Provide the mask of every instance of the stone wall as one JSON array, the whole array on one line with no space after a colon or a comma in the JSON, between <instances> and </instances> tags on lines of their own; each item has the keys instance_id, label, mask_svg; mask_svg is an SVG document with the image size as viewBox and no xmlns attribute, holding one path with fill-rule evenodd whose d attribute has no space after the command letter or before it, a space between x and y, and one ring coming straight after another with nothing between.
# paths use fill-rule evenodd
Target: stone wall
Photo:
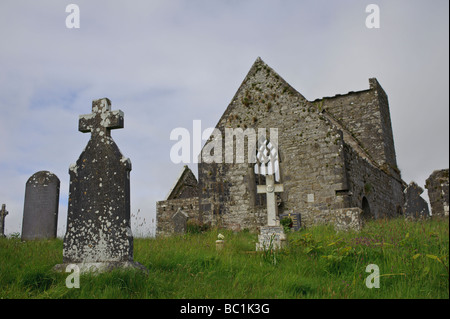
<instances>
[{"instance_id":1,"label":"stone wall","mask_svg":"<svg viewBox=\"0 0 450 319\"><path fill-rule=\"evenodd\" d=\"M313 224L332 224L336 230L341 231L351 231L349 230L358 231L362 229L364 221L362 217L363 210L357 207L353 208L347 208L332 210L327 210L321 211L314 215L313 220Z\"/></svg>"},{"instance_id":2,"label":"stone wall","mask_svg":"<svg viewBox=\"0 0 450 319\"><path fill-rule=\"evenodd\" d=\"M316 105L332 115L350 134L360 142L362 146L376 162L381 167L397 177L400 178L399 172L397 166L393 135L390 116L388 100L387 96L383 89L375 78L369 79L370 88L367 90L318 99L314 101Z\"/></svg>"},{"instance_id":3,"label":"stone wall","mask_svg":"<svg viewBox=\"0 0 450 319\"><path fill-rule=\"evenodd\" d=\"M432 212L432 216L449 216L449 169L435 170L426 181L425 187L427 188Z\"/></svg>"},{"instance_id":4,"label":"stone wall","mask_svg":"<svg viewBox=\"0 0 450 319\"><path fill-rule=\"evenodd\" d=\"M197 180L195 176L186 164L182 171L175 184L169 192L170 193L166 196L166 200L173 199L187 198L198 197L198 184Z\"/></svg>"},{"instance_id":5,"label":"stone wall","mask_svg":"<svg viewBox=\"0 0 450 319\"><path fill-rule=\"evenodd\" d=\"M278 137L281 178L285 191L280 194L281 201L279 212L301 213L303 225L308 226L314 223L315 215L321 212L353 207L362 208L363 197L370 204L372 217L393 216L400 211L403 201L402 182L396 167L395 154L386 95L375 79L370 80L371 89L339 97L310 102L297 92L269 67L261 61L256 61L216 127L225 135L225 128L254 129L257 133L259 128L266 128L269 137L269 128L278 128ZM265 199L258 201L256 191L253 165L244 163L222 164L211 164L199 163L200 208L204 220L226 227L239 224L241 228L251 228L265 224ZM247 161L247 145L245 145L245 161ZM354 131L348 131L346 125L352 127ZM223 150L227 142L222 140ZM328 109L333 110L334 114L328 113ZM341 120L348 115L349 119Z\"/></svg>"},{"instance_id":6,"label":"stone wall","mask_svg":"<svg viewBox=\"0 0 450 319\"><path fill-rule=\"evenodd\" d=\"M157 236L165 236L175 233L175 228L174 230L175 225L172 218L179 208L185 213L189 216L189 219L198 219L199 215L198 214L199 209L198 206L199 197L188 198L174 199L162 201L157 202L156 206L157 218L157 225L156 232Z\"/></svg>"},{"instance_id":7,"label":"stone wall","mask_svg":"<svg viewBox=\"0 0 450 319\"><path fill-rule=\"evenodd\" d=\"M383 170L376 167L374 163L360 157L356 151L348 145L345 145L345 164L349 182L348 194L343 193L342 196L348 197L349 203L349 207L360 207L363 211L363 218L372 218L393 217L402 213L402 208L404 200L403 188L406 186L401 179L396 179ZM366 205L362 204L366 201Z\"/></svg>"},{"instance_id":8,"label":"stone wall","mask_svg":"<svg viewBox=\"0 0 450 319\"><path fill-rule=\"evenodd\" d=\"M369 80L370 89L312 101L308 101L259 58L252 67L215 127L221 134L212 135L201 151L209 155L217 155L220 163L201 160L198 166L198 197L187 198L179 203L173 200L158 203L158 228L162 233L170 231L170 214L174 214L180 206L193 205L192 211L186 213L202 222L235 230L254 229L267 224L266 199L264 194L258 194L256 185L262 183L260 175L255 174L254 165L248 157L256 155L256 148L249 143L248 135L252 132L260 135L262 128L270 142L273 138L271 129L277 129L278 151L281 182L284 186L284 192L279 193L279 213L301 213L302 225L307 227L321 221L333 222L340 229L350 228L359 229L362 216L369 218L397 215L402 212L404 183L397 167L387 96L375 78ZM236 159L236 137L227 140L227 129L239 130L245 136L243 162ZM230 163L227 151L230 145L234 152ZM168 209L175 202L173 210L169 213ZM210 145L218 145L219 151ZM195 207L199 210L196 216Z\"/></svg>"},{"instance_id":9,"label":"stone wall","mask_svg":"<svg viewBox=\"0 0 450 319\"><path fill-rule=\"evenodd\" d=\"M318 112L317 108L291 87L269 67L261 61L257 61L242 84L237 93L216 126L225 137L225 128L233 128L252 129L265 128L270 140L270 128L278 128L278 137L281 179L284 185L285 192L280 194L281 200L279 212L301 212L304 218L318 210L346 207L341 198L336 196L336 191L347 189L347 184L344 163L342 134L334 127ZM255 177L253 165L247 163L248 156L246 143L244 163L222 164L199 163L199 174L200 206L204 220L226 227L239 224L241 228L252 228L266 224L265 195L257 195ZM257 196L262 196L263 200L257 201ZM223 139L222 144L225 150L226 143Z\"/></svg>"}]
</instances>

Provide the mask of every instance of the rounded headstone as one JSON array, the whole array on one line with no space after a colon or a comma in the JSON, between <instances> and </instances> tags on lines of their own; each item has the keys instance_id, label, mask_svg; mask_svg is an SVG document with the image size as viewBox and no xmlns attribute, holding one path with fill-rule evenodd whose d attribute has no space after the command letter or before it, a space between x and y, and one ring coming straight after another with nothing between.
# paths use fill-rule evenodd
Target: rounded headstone
<instances>
[{"instance_id":1,"label":"rounded headstone","mask_svg":"<svg viewBox=\"0 0 450 319\"><path fill-rule=\"evenodd\" d=\"M57 230L58 210L60 187L60 181L56 175L48 171L39 171L30 177L26 184L22 230L21 240L48 239L56 238Z\"/></svg>"}]
</instances>

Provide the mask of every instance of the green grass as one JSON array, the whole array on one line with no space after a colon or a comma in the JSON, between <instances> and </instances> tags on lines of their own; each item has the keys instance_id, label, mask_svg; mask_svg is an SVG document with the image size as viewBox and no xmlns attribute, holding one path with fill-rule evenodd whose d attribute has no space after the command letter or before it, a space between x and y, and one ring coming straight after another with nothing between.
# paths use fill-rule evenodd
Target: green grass
<instances>
[{"instance_id":1,"label":"green grass","mask_svg":"<svg viewBox=\"0 0 450 319\"><path fill-rule=\"evenodd\" d=\"M213 229L205 233L154 239L134 239L134 259L148 268L149 276L133 271L118 271L97 275L80 275L80 289L68 289L65 285L67 273L54 273L51 268L62 261L62 240L22 242L16 238L0 238L0 298L234 298L239 299L258 298L449 298L449 219L408 222L402 219L370 221L361 232L336 233L332 227L318 226L288 234L289 245L285 250L255 253L256 235L246 232L234 233L230 231ZM380 270L380 288L368 289L365 284L366 277L371 274L364 271L369 264L377 264ZM225 248L216 252L215 241L219 232L225 236Z\"/></svg>"}]
</instances>

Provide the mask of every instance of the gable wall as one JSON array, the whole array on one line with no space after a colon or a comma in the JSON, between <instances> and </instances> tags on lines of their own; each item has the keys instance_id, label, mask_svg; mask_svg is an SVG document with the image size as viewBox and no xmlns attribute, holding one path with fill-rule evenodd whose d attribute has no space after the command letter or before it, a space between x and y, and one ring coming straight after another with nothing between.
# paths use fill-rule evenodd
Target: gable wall
<instances>
[{"instance_id":1,"label":"gable wall","mask_svg":"<svg viewBox=\"0 0 450 319\"><path fill-rule=\"evenodd\" d=\"M322 210L347 207L344 197L336 196L336 191L348 188L345 170L342 135L318 113L316 108L263 63L255 63L245 80L217 125L223 136L223 146L225 146L225 127L256 128L265 128L269 135L269 128L278 128L278 139L279 143L281 179L284 185L285 191L281 196L283 203L282 210L286 212L302 213L302 220L308 221L308 215ZM247 155L243 164L214 164L199 163L199 174L200 207L203 221L233 228L253 228L266 222L265 207L255 207L256 190L252 164L247 164ZM308 195L314 194L314 201L308 201Z\"/></svg>"}]
</instances>

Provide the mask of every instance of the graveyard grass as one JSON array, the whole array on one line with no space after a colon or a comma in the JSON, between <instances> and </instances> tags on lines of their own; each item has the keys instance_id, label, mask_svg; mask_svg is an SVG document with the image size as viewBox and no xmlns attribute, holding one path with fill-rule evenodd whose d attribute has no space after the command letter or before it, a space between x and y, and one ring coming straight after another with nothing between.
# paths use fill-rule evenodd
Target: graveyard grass
<instances>
[{"instance_id":1,"label":"graveyard grass","mask_svg":"<svg viewBox=\"0 0 450 319\"><path fill-rule=\"evenodd\" d=\"M289 247L280 251L254 252L257 235L244 231L237 233L221 229L212 229L203 233L163 238L134 238L134 259L147 267L149 271L148 277L136 271L118 271L97 275L80 275L80 289L65 287L67 273L54 273L51 268L62 261L62 240L21 242L19 238L0 238L0 298L235 298L239 299L252 298L445 298L449 298L449 219L410 222L403 219L369 221L361 232L336 233L331 226L317 226L288 234ZM377 264L380 270L380 288L367 288L365 282L368 275L365 268L370 264ZM225 236L225 245L222 251L216 251L215 242L219 233Z\"/></svg>"}]
</instances>

